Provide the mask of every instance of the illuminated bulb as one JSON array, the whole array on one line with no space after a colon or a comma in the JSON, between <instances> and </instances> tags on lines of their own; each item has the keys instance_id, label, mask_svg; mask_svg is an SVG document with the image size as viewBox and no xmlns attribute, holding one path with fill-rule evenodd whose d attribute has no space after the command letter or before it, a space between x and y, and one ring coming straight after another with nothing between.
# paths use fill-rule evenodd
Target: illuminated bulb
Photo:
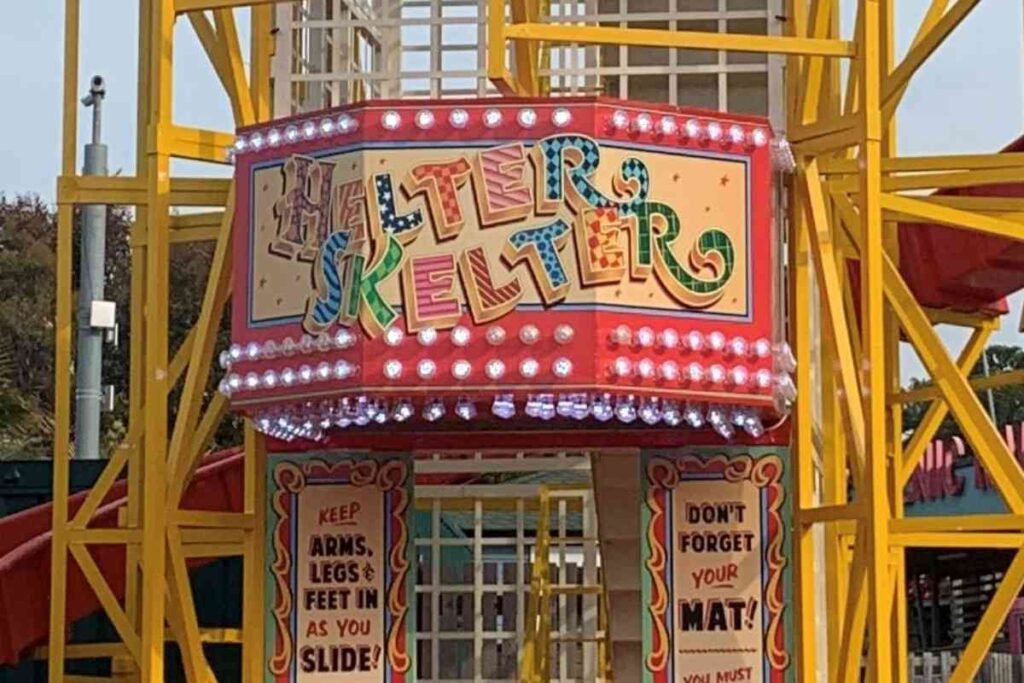
<instances>
[{"instance_id":1,"label":"illuminated bulb","mask_svg":"<svg viewBox=\"0 0 1024 683\"><path fill-rule=\"evenodd\" d=\"M702 135L702 130L699 122L695 119L688 119L685 124L683 129L686 137L695 141L700 139Z\"/></svg>"},{"instance_id":2,"label":"illuminated bulb","mask_svg":"<svg viewBox=\"0 0 1024 683\"><path fill-rule=\"evenodd\" d=\"M337 128L340 133L346 134L355 131L358 127L358 120L347 114L342 114L338 119L337 124Z\"/></svg>"},{"instance_id":3,"label":"illuminated bulb","mask_svg":"<svg viewBox=\"0 0 1024 683\"><path fill-rule=\"evenodd\" d=\"M325 381L331 378L332 368L330 364L326 362L322 362L317 365L315 373L318 381Z\"/></svg>"},{"instance_id":4,"label":"illuminated bulb","mask_svg":"<svg viewBox=\"0 0 1024 683\"><path fill-rule=\"evenodd\" d=\"M638 413L641 419L645 424L652 425L656 424L662 420L662 412L657 398L645 398L641 404Z\"/></svg>"},{"instance_id":5,"label":"illuminated bulb","mask_svg":"<svg viewBox=\"0 0 1024 683\"><path fill-rule=\"evenodd\" d=\"M497 380L504 376L505 372L505 363L498 359L492 359L485 365L485 374L492 380Z\"/></svg>"},{"instance_id":6,"label":"illuminated bulb","mask_svg":"<svg viewBox=\"0 0 1024 683\"><path fill-rule=\"evenodd\" d=\"M233 148L236 152L240 153L245 151L248 145L247 141L243 136L239 136L234 140Z\"/></svg>"},{"instance_id":7,"label":"illuminated bulb","mask_svg":"<svg viewBox=\"0 0 1024 683\"><path fill-rule=\"evenodd\" d=\"M460 129L465 128L469 120L469 113L464 109L458 108L451 111L449 115L449 122L452 127Z\"/></svg>"},{"instance_id":8,"label":"illuminated bulb","mask_svg":"<svg viewBox=\"0 0 1024 683\"><path fill-rule=\"evenodd\" d=\"M244 385L247 389L253 390L259 387L260 383L260 379L258 375L254 372L249 372L245 377L243 381Z\"/></svg>"},{"instance_id":9,"label":"illuminated bulb","mask_svg":"<svg viewBox=\"0 0 1024 683\"><path fill-rule=\"evenodd\" d=\"M623 356L616 358L612 366L612 371L614 375L620 378L626 378L632 374L632 364L630 360Z\"/></svg>"},{"instance_id":10,"label":"illuminated bulb","mask_svg":"<svg viewBox=\"0 0 1024 683\"><path fill-rule=\"evenodd\" d=\"M569 344L572 340L574 336L574 329L569 324L561 324L555 327L553 335L556 342L562 345Z\"/></svg>"},{"instance_id":11,"label":"illuminated bulb","mask_svg":"<svg viewBox=\"0 0 1024 683\"><path fill-rule=\"evenodd\" d=\"M264 388L271 389L275 387L278 383L277 373L272 370L268 370L263 374L262 379L262 384Z\"/></svg>"},{"instance_id":12,"label":"illuminated bulb","mask_svg":"<svg viewBox=\"0 0 1024 683\"><path fill-rule=\"evenodd\" d=\"M745 137L744 129L740 125L733 124L728 128L728 138L731 143L735 145L743 144Z\"/></svg>"},{"instance_id":13,"label":"illuminated bulb","mask_svg":"<svg viewBox=\"0 0 1024 683\"><path fill-rule=\"evenodd\" d=\"M424 405L423 412L423 417L429 422L433 422L438 420L443 417L446 411L443 402L439 399L436 398L429 401Z\"/></svg>"},{"instance_id":14,"label":"illuminated bulb","mask_svg":"<svg viewBox=\"0 0 1024 683\"><path fill-rule=\"evenodd\" d=\"M417 112L414 120L417 127L422 130L427 130L433 127L435 121L435 117L432 111L424 109Z\"/></svg>"},{"instance_id":15,"label":"illuminated bulb","mask_svg":"<svg viewBox=\"0 0 1024 683\"><path fill-rule=\"evenodd\" d=\"M778 366L781 371L787 373L791 373L795 371L796 367L796 360L788 343L782 341L775 353L775 358Z\"/></svg>"},{"instance_id":16,"label":"illuminated bulb","mask_svg":"<svg viewBox=\"0 0 1024 683\"><path fill-rule=\"evenodd\" d=\"M703 366L697 362L692 362L687 367L686 377L690 382L695 383L700 382L704 379L705 373Z\"/></svg>"},{"instance_id":17,"label":"illuminated bulb","mask_svg":"<svg viewBox=\"0 0 1024 683\"><path fill-rule=\"evenodd\" d=\"M747 415L742 425L744 429L751 437L758 438L764 435L765 430L760 417L752 413Z\"/></svg>"},{"instance_id":18,"label":"illuminated bulb","mask_svg":"<svg viewBox=\"0 0 1024 683\"><path fill-rule=\"evenodd\" d=\"M678 364L673 361L664 361L659 368L659 373L662 379L669 382L674 382L680 377L680 370Z\"/></svg>"},{"instance_id":19,"label":"illuminated bulb","mask_svg":"<svg viewBox=\"0 0 1024 683\"><path fill-rule=\"evenodd\" d=\"M796 397L796 388L791 378L787 375L777 375L775 378L775 383L778 394L782 399L788 402L792 402Z\"/></svg>"},{"instance_id":20,"label":"illuminated bulb","mask_svg":"<svg viewBox=\"0 0 1024 683\"><path fill-rule=\"evenodd\" d=\"M713 406L709 408L708 417L708 421L719 435L728 440L732 438L735 433L734 427L726 417L724 409L718 406Z\"/></svg>"},{"instance_id":21,"label":"illuminated bulb","mask_svg":"<svg viewBox=\"0 0 1024 683\"><path fill-rule=\"evenodd\" d=\"M346 361L340 360L335 363L333 369L333 374L336 379L345 379L349 377L354 373L355 369L353 365Z\"/></svg>"},{"instance_id":22,"label":"illuminated bulb","mask_svg":"<svg viewBox=\"0 0 1024 683\"><path fill-rule=\"evenodd\" d=\"M726 345L726 337L721 331L713 331L708 335L707 339L710 350L717 352L723 351Z\"/></svg>"},{"instance_id":23,"label":"illuminated bulb","mask_svg":"<svg viewBox=\"0 0 1024 683\"><path fill-rule=\"evenodd\" d=\"M571 122L572 116L571 112L565 108L557 108L552 114L552 121L555 126L561 128L566 126Z\"/></svg>"},{"instance_id":24,"label":"illuminated bulb","mask_svg":"<svg viewBox=\"0 0 1024 683\"><path fill-rule=\"evenodd\" d=\"M658 128L661 135L666 136L674 135L678 129L678 125L674 117L668 116L662 116L659 121Z\"/></svg>"},{"instance_id":25,"label":"illuminated bulb","mask_svg":"<svg viewBox=\"0 0 1024 683\"><path fill-rule=\"evenodd\" d=\"M232 344L228 350L228 354L233 363L241 359L243 354L243 350L241 346L237 344Z\"/></svg>"},{"instance_id":26,"label":"illuminated bulb","mask_svg":"<svg viewBox=\"0 0 1024 683\"><path fill-rule=\"evenodd\" d=\"M723 366L714 363L708 370L706 380L714 384L720 384L724 382L726 377L726 372Z\"/></svg>"},{"instance_id":27,"label":"illuminated bulb","mask_svg":"<svg viewBox=\"0 0 1024 683\"><path fill-rule=\"evenodd\" d=\"M662 407L661 416L664 423L672 427L678 426L682 420L682 414L678 402L673 400L664 400Z\"/></svg>"},{"instance_id":28,"label":"illuminated bulb","mask_svg":"<svg viewBox=\"0 0 1024 683\"><path fill-rule=\"evenodd\" d=\"M258 150L262 147L264 143L264 139L262 134L258 132L251 134L249 140L249 144L254 150Z\"/></svg>"},{"instance_id":29,"label":"illuminated bulb","mask_svg":"<svg viewBox=\"0 0 1024 683\"><path fill-rule=\"evenodd\" d=\"M591 415L600 422L606 422L614 417L614 411L609 394L602 395L594 397L591 406Z\"/></svg>"},{"instance_id":30,"label":"illuminated bulb","mask_svg":"<svg viewBox=\"0 0 1024 683\"><path fill-rule=\"evenodd\" d=\"M667 328L658 334L658 341L663 348L670 350L677 347L679 343L679 336L677 331L673 328Z\"/></svg>"},{"instance_id":31,"label":"illuminated bulb","mask_svg":"<svg viewBox=\"0 0 1024 683\"><path fill-rule=\"evenodd\" d=\"M438 338L438 334L435 328L431 327L421 329L417 334L418 342L423 346L430 346L434 344Z\"/></svg>"},{"instance_id":32,"label":"illuminated bulb","mask_svg":"<svg viewBox=\"0 0 1024 683\"><path fill-rule=\"evenodd\" d=\"M735 337L728 343L728 352L732 355L738 357L744 357L748 352L749 346L746 340L742 337Z\"/></svg>"},{"instance_id":33,"label":"illuminated bulb","mask_svg":"<svg viewBox=\"0 0 1024 683\"><path fill-rule=\"evenodd\" d=\"M573 400L573 404L571 412L571 418L578 420L584 420L590 413L590 404L586 393L582 393L572 395Z\"/></svg>"},{"instance_id":34,"label":"illuminated bulb","mask_svg":"<svg viewBox=\"0 0 1024 683\"><path fill-rule=\"evenodd\" d=\"M553 373L560 378L566 378L572 373L572 363L568 358L560 357L554 361L552 368Z\"/></svg>"},{"instance_id":35,"label":"illuminated bulb","mask_svg":"<svg viewBox=\"0 0 1024 683\"><path fill-rule=\"evenodd\" d=\"M637 345L642 348L649 348L654 345L656 338L654 331L649 327L642 327L638 329L634 340Z\"/></svg>"},{"instance_id":36,"label":"illuminated bulb","mask_svg":"<svg viewBox=\"0 0 1024 683\"><path fill-rule=\"evenodd\" d=\"M686 336L686 345L688 349L695 352L703 349L705 344L704 336L698 331L692 329Z\"/></svg>"},{"instance_id":37,"label":"illuminated bulb","mask_svg":"<svg viewBox=\"0 0 1024 683\"><path fill-rule=\"evenodd\" d=\"M487 330L485 335L488 343L493 346L497 346L503 343L506 337L505 329L499 325L492 325Z\"/></svg>"},{"instance_id":38,"label":"illuminated bulb","mask_svg":"<svg viewBox=\"0 0 1024 683\"><path fill-rule=\"evenodd\" d=\"M610 342L614 345L626 346L630 344L632 339L632 334L630 328L625 325L619 325L612 330L610 334Z\"/></svg>"},{"instance_id":39,"label":"illuminated bulb","mask_svg":"<svg viewBox=\"0 0 1024 683\"><path fill-rule=\"evenodd\" d=\"M622 110L615 110L609 120L610 127L616 130L623 130L627 128L629 124L629 118L627 113Z\"/></svg>"},{"instance_id":40,"label":"illuminated bulb","mask_svg":"<svg viewBox=\"0 0 1024 683\"><path fill-rule=\"evenodd\" d=\"M303 354L308 354L312 352L314 348L314 342L313 338L309 335L304 334L301 338L299 345L299 352Z\"/></svg>"},{"instance_id":41,"label":"illuminated bulb","mask_svg":"<svg viewBox=\"0 0 1024 683\"><path fill-rule=\"evenodd\" d=\"M755 128L750 135L750 140L754 147L762 147L766 145L768 141L768 136L766 131L761 128Z\"/></svg>"},{"instance_id":42,"label":"illuminated bulb","mask_svg":"<svg viewBox=\"0 0 1024 683\"><path fill-rule=\"evenodd\" d=\"M708 122L706 130L708 139L711 141L716 142L722 140L723 132L721 125L716 122Z\"/></svg>"},{"instance_id":43,"label":"illuminated bulb","mask_svg":"<svg viewBox=\"0 0 1024 683\"><path fill-rule=\"evenodd\" d=\"M633 396L623 397L619 396L616 400L614 411L615 417L620 421L626 424L632 423L637 418L637 412L635 404L635 400Z\"/></svg>"},{"instance_id":44,"label":"illuminated bulb","mask_svg":"<svg viewBox=\"0 0 1024 683\"><path fill-rule=\"evenodd\" d=\"M282 136L279 130L275 129L271 129L267 134L267 141L268 145L272 147L276 147L281 142Z\"/></svg>"},{"instance_id":45,"label":"illuminated bulb","mask_svg":"<svg viewBox=\"0 0 1024 683\"><path fill-rule=\"evenodd\" d=\"M754 381L756 386L761 389L771 388L773 381L772 373L768 370L763 368L756 371L754 377Z\"/></svg>"},{"instance_id":46,"label":"illuminated bulb","mask_svg":"<svg viewBox=\"0 0 1024 683\"><path fill-rule=\"evenodd\" d=\"M410 399L404 398L398 401L394 406L392 410L391 418L393 421L401 423L409 419L414 414L414 408Z\"/></svg>"},{"instance_id":47,"label":"illuminated bulb","mask_svg":"<svg viewBox=\"0 0 1024 683\"><path fill-rule=\"evenodd\" d=\"M469 361L464 359L459 359L452 364L451 371L454 378L461 381L467 379L471 373L471 365Z\"/></svg>"},{"instance_id":48,"label":"illuminated bulb","mask_svg":"<svg viewBox=\"0 0 1024 683\"><path fill-rule=\"evenodd\" d=\"M458 399L454 411L462 419L468 421L476 417L477 411L475 404L468 397L462 397Z\"/></svg>"},{"instance_id":49,"label":"illuminated bulb","mask_svg":"<svg viewBox=\"0 0 1024 683\"><path fill-rule=\"evenodd\" d=\"M651 116L646 113L641 113L635 117L632 123L632 127L635 132L645 134L650 132L653 128L653 121Z\"/></svg>"},{"instance_id":50,"label":"illuminated bulb","mask_svg":"<svg viewBox=\"0 0 1024 683\"><path fill-rule=\"evenodd\" d=\"M496 416L502 419L509 419L514 417L516 411L514 399L512 394L500 394L495 396L492 406L492 413Z\"/></svg>"},{"instance_id":51,"label":"illuminated bulb","mask_svg":"<svg viewBox=\"0 0 1024 683\"><path fill-rule=\"evenodd\" d=\"M385 129L393 131L399 128L401 124L401 116L397 111L389 110L382 115L381 124Z\"/></svg>"},{"instance_id":52,"label":"illuminated bulb","mask_svg":"<svg viewBox=\"0 0 1024 683\"><path fill-rule=\"evenodd\" d=\"M316 338L315 345L317 352L325 352L330 351L333 345L332 340L329 336L325 335Z\"/></svg>"},{"instance_id":53,"label":"illuminated bulb","mask_svg":"<svg viewBox=\"0 0 1024 683\"><path fill-rule=\"evenodd\" d=\"M308 140L312 139L316 136L317 128L316 124L312 121L305 121L302 126L302 132L303 138Z\"/></svg>"},{"instance_id":54,"label":"illuminated bulb","mask_svg":"<svg viewBox=\"0 0 1024 683\"><path fill-rule=\"evenodd\" d=\"M453 328L450 333L450 337L452 342L455 346L464 347L469 344L471 337L471 332L467 327L460 325Z\"/></svg>"},{"instance_id":55,"label":"illuminated bulb","mask_svg":"<svg viewBox=\"0 0 1024 683\"><path fill-rule=\"evenodd\" d=\"M313 376L313 372L312 368L308 365L304 364L300 368L298 372L298 376L301 383L308 383L312 381Z\"/></svg>"},{"instance_id":56,"label":"illuminated bulb","mask_svg":"<svg viewBox=\"0 0 1024 683\"><path fill-rule=\"evenodd\" d=\"M287 366L280 374L281 383L286 386L290 386L294 384L296 380L296 375L293 369Z\"/></svg>"},{"instance_id":57,"label":"illuminated bulb","mask_svg":"<svg viewBox=\"0 0 1024 683\"><path fill-rule=\"evenodd\" d=\"M524 344L529 345L535 344L540 338L540 331L535 325L527 324L520 329L519 336L520 341Z\"/></svg>"},{"instance_id":58,"label":"illuminated bulb","mask_svg":"<svg viewBox=\"0 0 1024 683\"><path fill-rule=\"evenodd\" d=\"M430 379L436 374L436 366L435 362L429 359L424 359L418 362L417 373L420 378L425 379Z\"/></svg>"},{"instance_id":59,"label":"illuminated bulb","mask_svg":"<svg viewBox=\"0 0 1024 683\"><path fill-rule=\"evenodd\" d=\"M771 354L771 344L769 340L764 338L760 338L754 342L751 348L752 354L758 358L768 358Z\"/></svg>"},{"instance_id":60,"label":"illuminated bulb","mask_svg":"<svg viewBox=\"0 0 1024 683\"><path fill-rule=\"evenodd\" d=\"M525 358L520 364L519 369L522 376L526 378L533 378L539 373L539 364L537 360L532 358Z\"/></svg>"},{"instance_id":61,"label":"illuminated bulb","mask_svg":"<svg viewBox=\"0 0 1024 683\"><path fill-rule=\"evenodd\" d=\"M334 121L329 118L326 118L320 121L320 130L323 135L330 135L334 130L335 126Z\"/></svg>"},{"instance_id":62,"label":"illuminated bulb","mask_svg":"<svg viewBox=\"0 0 1024 683\"><path fill-rule=\"evenodd\" d=\"M636 375L643 379L650 379L654 377L656 372L656 367L653 361L647 358L643 358L636 365Z\"/></svg>"},{"instance_id":63,"label":"illuminated bulb","mask_svg":"<svg viewBox=\"0 0 1024 683\"><path fill-rule=\"evenodd\" d=\"M350 347L356 342L356 336L349 328L341 328L334 334L334 342L337 347L341 349L345 349Z\"/></svg>"},{"instance_id":64,"label":"illuminated bulb","mask_svg":"<svg viewBox=\"0 0 1024 683\"><path fill-rule=\"evenodd\" d=\"M399 345L404 340L404 333L400 327L392 326L387 329L384 336L384 341L388 346L395 347Z\"/></svg>"},{"instance_id":65,"label":"illuminated bulb","mask_svg":"<svg viewBox=\"0 0 1024 683\"><path fill-rule=\"evenodd\" d=\"M537 124L537 114L533 109L525 108L518 111L517 120L520 126L524 128L531 128Z\"/></svg>"},{"instance_id":66,"label":"illuminated bulb","mask_svg":"<svg viewBox=\"0 0 1024 683\"><path fill-rule=\"evenodd\" d=\"M226 369L231 366L231 359L227 350L221 351L218 358L220 367Z\"/></svg>"},{"instance_id":67,"label":"illuminated bulb","mask_svg":"<svg viewBox=\"0 0 1024 683\"><path fill-rule=\"evenodd\" d=\"M383 369L385 377L391 380L395 380L401 377L403 369L404 368L400 360L392 359L385 362Z\"/></svg>"},{"instance_id":68,"label":"illuminated bulb","mask_svg":"<svg viewBox=\"0 0 1024 683\"><path fill-rule=\"evenodd\" d=\"M247 360L256 360L259 356L260 350L259 345L255 342L249 342L245 347L243 351L244 355Z\"/></svg>"},{"instance_id":69,"label":"illuminated bulb","mask_svg":"<svg viewBox=\"0 0 1024 683\"><path fill-rule=\"evenodd\" d=\"M750 374L748 369L743 366L735 366L730 371L730 379L733 385L737 387L745 387L748 383L750 379Z\"/></svg>"},{"instance_id":70,"label":"illuminated bulb","mask_svg":"<svg viewBox=\"0 0 1024 683\"><path fill-rule=\"evenodd\" d=\"M501 125L503 117L502 112L497 109L489 109L485 111L483 118L484 125L489 128L496 128Z\"/></svg>"},{"instance_id":71,"label":"illuminated bulb","mask_svg":"<svg viewBox=\"0 0 1024 683\"><path fill-rule=\"evenodd\" d=\"M560 394L556 406L556 413L562 417L569 417L573 415L574 403L572 395Z\"/></svg>"},{"instance_id":72,"label":"illuminated bulb","mask_svg":"<svg viewBox=\"0 0 1024 683\"><path fill-rule=\"evenodd\" d=\"M683 413L683 419L693 428L697 429L703 426L704 422L704 416L699 407L689 402L684 408Z\"/></svg>"}]
</instances>

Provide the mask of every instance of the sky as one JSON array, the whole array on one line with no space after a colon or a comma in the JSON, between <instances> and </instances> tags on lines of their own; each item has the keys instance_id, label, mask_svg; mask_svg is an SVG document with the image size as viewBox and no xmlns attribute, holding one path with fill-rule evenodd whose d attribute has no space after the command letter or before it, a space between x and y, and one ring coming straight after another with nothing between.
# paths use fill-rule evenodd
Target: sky
<instances>
[{"instance_id":1,"label":"sky","mask_svg":"<svg viewBox=\"0 0 1024 683\"><path fill-rule=\"evenodd\" d=\"M1024 61L1022 1L997 0L980 4L914 78L899 110L898 143L899 154L977 153L997 150L1024 132ZM0 191L9 195L31 192L52 203L60 160L60 147L63 46L63 1L6 2L0 23L0 86L0 114ZM137 0L83 0L78 93L86 93L90 76L102 73L108 85L104 108L104 141L110 146L110 173L134 174ZM178 20L176 31L174 119L180 124L227 130L232 127L231 110L187 20ZM897 0L897 58L906 51L929 0ZM1021 344L1021 335L1017 332L1024 295L1017 294L994 342ZM903 359L903 378L923 375L919 363L907 346ZM940 333L956 351L968 336L955 328L941 328ZM86 141L90 112L79 109L79 141ZM843 0L844 26L852 26L854 2ZM173 171L186 173L195 168L181 163ZM239 16L239 28L243 31L248 21Z\"/></svg>"}]
</instances>

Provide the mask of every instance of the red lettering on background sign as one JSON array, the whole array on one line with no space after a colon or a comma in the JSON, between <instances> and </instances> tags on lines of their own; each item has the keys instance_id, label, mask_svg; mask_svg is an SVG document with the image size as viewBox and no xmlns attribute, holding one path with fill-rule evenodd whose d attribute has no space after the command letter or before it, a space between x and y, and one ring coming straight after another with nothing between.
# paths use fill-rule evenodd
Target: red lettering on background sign
<instances>
[{"instance_id":1,"label":"red lettering on background sign","mask_svg":"<svg viewBox=\"0 0 1024 683\"><path fill-rule=\"evenodd\" d=\"M964 476L956 472L956 461L969 457L973 460L974 490L987 491L995 487L983 464L973 453L969 453L966 442L959 436L954 436L946 442L938 439L929 444L921 461L915 470L905 490L904 501L908 504L940 500L950 496L959 496L964 493L966 481ZM1024 422L1014 425L1004 425L1003 430L1004 440L1013 456L1024 466Z\"/></svg>"}]
</instances>

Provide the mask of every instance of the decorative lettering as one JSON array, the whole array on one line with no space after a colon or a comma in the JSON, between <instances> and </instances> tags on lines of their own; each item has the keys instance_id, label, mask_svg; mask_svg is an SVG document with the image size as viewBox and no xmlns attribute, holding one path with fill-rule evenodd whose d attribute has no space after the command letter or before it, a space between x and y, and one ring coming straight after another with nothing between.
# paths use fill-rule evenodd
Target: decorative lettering
<instances>
[{"instance_id":1,"label":"decorative lettering","mask_svg":"<svg viewBox=\"0 0 1024 683\"><path fill-rule=\"evenodd\" d=\"M531 190L525 183L523 179L527 158L524 146L520 143L513 143L489 149L476 155L473 166L473 173L477 203L482 226L490 226L522 219L530 215L533 201Z\"/></svg>"},{"instance_id":2,"label":"decorative lettering","mask_svg":"<svg viewBox=\"0 0 1024 683\"><path fill-rule=\"evenodd\" d=\"M503 251L503 257L511 266L526 259L544 302L549 305L563 299L568 291L569 280L559 253L567 241L570 234L570 228L563 220L559 219L545 226L520 230L514 233L508 238Z\"/></svg>"},{"instance_id":3,"label":"decorative lettering","mask_svg":"<svg viewBox=\"0 0 1024 683\"><path fill-rule=\"evenodd\" d=\"M452 290L457 272L455 258L452 254L441 254L434 256L422 256L407 260L402 271L402 288L406 325L409 332L416 332L425 327L434 327L438 329L445 329L455 326L461 315L461 308L458 298L453 295Z\"/></svg>"},{"instance_id":4,"label":"decorative lettering","mask_svg":"<svg viewBox=\"0 0 1024 683\"><path fill-rule=\"evenodd\" d=\"M284 164L283 171L285 182L284 192L273 207L278 219L278 232L270 244L271 252L290 259L297 254L300 260L312 260L316 255L321 244L331 231L331 190L335 165L307 157L295 155L290 157Z\"/></svg>"},{"instance_id":5,"label":"decorative lettering","mask_svg":"<svg viewBox=\"0 0 1024 683\"><path fill-rule=\"evenodd\" d=\"M438 241L443 241L457 236L466 222L457 192L464 186L470 177L472 169L470 163L461 156L453 160L436 163L421 164L412 168L403 181L403 190L411 198L421 193L425 195L431 218Z\"/></svg>"},{"instance_id":6,"label":"decorative lettering","mask_svg":"<svg viewBox=\"0 0 1024 683\"><path fill-rule=\"evenodd\" d=\"M523 289L517 276L502 285L495 284L484 248L477 246L463 251L459 258L459 271L471 315L476 325L498 319L514 309L523 296Z\"/></svg>"}]
</instances>

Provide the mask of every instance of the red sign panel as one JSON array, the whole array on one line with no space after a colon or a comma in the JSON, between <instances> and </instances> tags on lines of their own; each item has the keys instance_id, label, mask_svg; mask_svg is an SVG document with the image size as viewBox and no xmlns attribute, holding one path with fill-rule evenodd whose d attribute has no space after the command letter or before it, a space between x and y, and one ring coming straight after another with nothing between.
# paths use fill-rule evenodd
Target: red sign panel
<instances>
[{"instance_id":1,"label":"red sign panel","mask_svg":"<svg viewBox=\"0 0 1024 683\"><path fill-rule=\"evenodd\" d=\"M530 417L565 425L575 421L702 426L706 422L728 437L738 427L758 435L761 415L793 391L774 340L776 257L771 215L770 132L766 121L600 99L501 100L368 103L243 130L236 145L235 276L232 347L221 358L227 370L222 388L267 431L283 437L317 437L335 428L421 420L429 422Z\"/></svg>"}]
</instances>

